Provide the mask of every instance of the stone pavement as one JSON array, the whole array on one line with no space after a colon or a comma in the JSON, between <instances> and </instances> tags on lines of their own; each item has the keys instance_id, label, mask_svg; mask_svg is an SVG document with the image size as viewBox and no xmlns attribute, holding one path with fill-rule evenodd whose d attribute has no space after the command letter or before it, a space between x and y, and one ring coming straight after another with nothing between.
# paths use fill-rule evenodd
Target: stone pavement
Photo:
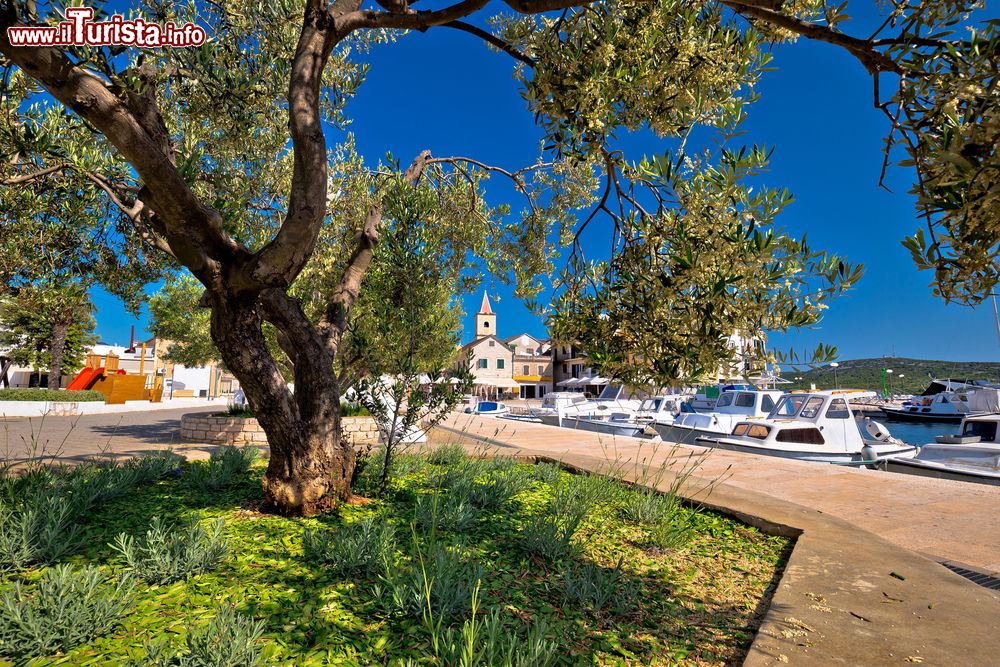
<instances>
[{"instance_id":1,"label":"stone pavement","mask_svg":"<svg viewBox=\"0 0 1000 667\"><path fill-rule=\"evenodd\" d=\"M192 458L207 458L217 446L201 445L181 441L179 437L181 415L193 413L211 414L226 409L217 405L198 409L194 408L67 417L24 417L0 418L0 452L6 462L15 465L35 456L71 461L80 460L100 454L116 457L132 457L166 448Z\"/></svg>"},{"instance_id":2,"label":"stone pavement","mask_svg":"<svg viewBox=\"0 0 1000 667\"><path fill-rule=\"evenodd\" d=\"M623 462L634 461L655 465L668 463L673 471L688 467L701 479L725 481L727 486L752 491L832 515L896 544L938 560L996 576L1000 571L1000 487L989 486L763 456L632 438L621 438L543 425L454 413L440 425L434 439L486 443L503 448L542 453L563 459L568 455L581 455Z\"/></svg>"}]
</instances>

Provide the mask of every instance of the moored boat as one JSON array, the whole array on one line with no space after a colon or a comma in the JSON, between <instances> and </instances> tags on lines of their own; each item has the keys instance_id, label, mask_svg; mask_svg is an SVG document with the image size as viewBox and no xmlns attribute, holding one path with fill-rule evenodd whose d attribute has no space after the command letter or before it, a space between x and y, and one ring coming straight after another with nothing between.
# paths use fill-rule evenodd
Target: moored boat
<instances>
[{"instance_id":1,"label":"moored boat","mask_svg":"<svg viewBox=\"0 0 1000 667\"><path fill-rule=\"evenodd\" d=\"M697 437L695 443L704 446L800 460L837 463L872 463L888 457L912 457L917 452L915 448L892 437L884 426L868 419L864 420L864 435L850 407L849 400L855 397L870 396L874 393L852 390L828 390L811 392L794 392L783 395L767 418L742 420L737 423L730 435Z\"/></svg>"},{"instance_id":2,"label":"moored boat","mask_svg":"<svg viewBox=\"0 0 1000 667\"><path fill-rule=\"evenodd\" d=\"M958 435L937 436L936 442L919 447L916 457L908 459L888 459L879 466L888 471L983 484L1000 486L1000 444L997 433L1000 422L1000 413L966 416Z\"/></svg>"},{"instance_id":3,"label":"moored boat","mask_svg":"<svg viewBox=\"0 0 1000 667\"><path fill-rule=\"evenodd\" d=\"M702 436L720 436L730 434L738 421L756 417L766 417L784 393L776 390L732 389L724 391L718 400L714 410L703 412L683 412L669 420L658 420L653 426L664 441L683 443L693 443L696 438Z\"/></svg>"}]
</instances>

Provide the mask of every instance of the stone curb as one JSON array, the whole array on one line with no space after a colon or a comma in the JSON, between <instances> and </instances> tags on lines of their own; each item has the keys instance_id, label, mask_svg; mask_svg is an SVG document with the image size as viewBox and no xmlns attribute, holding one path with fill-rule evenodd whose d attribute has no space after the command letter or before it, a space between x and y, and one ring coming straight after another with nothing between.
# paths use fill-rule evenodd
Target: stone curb
<instances>
[{"instance_id":1,"label":"stone curb","mask_svg":"<svg viewBox=\"0 0 1000 667\"><path fill-rule=\"evenodd\" d=\"M181 416L180 438L187 441L211 444L246 444L267 445L267 437L256 418L233 417L226 415L207 415L203 413L192 413ZM373 417L346 417L342 419L343 432L353 446L377 444L379 437L378 429Z\"/></svg>"}]
</instances>

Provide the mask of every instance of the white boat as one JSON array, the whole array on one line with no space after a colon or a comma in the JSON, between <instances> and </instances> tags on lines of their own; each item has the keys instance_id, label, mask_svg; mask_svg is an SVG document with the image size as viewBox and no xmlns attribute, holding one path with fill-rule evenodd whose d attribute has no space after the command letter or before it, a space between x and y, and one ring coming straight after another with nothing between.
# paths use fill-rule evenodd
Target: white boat
<instances>
[{"instance_id":1,"label":"white boat","mask_svg":"<svg viewBox=\"0 0 1000 667\"><path fill-rule=\"evenodd\" d=\"M500 417L510 413L510 408L503 403L492 401L479 401L474 407L466 408L465 412L471 414L482 416Z\"/></svg>"},{"instance_id":2,"label":"white boat","mask_svg":"<svg viewBox=\"0 0 1000 667\"><path fill-rule=\"evenodd\" d=\"M762 418L768 415L784 393L777 390L765 390L741 389L724 391L719 398L715 410L704 412L682 412L671 420L657 421L653 426L664 441L682 443L693 443L698 436L723 436L731 433L738 422L750 418Z\"/></svg>"},{"instance_id":3,"label":"white boat","mask_svg":"<svg viewBox=\"0 0 1000 667\"><path fill-rule=\"evenodd\" d=\"M695 411L709 411L714 410L721 395L727 391L739 390L752 391L754 387L741 381L728 381L718 383L714 385L707 385L698 387L695 394L688 402L688 406Z\"/></svg>"},{"instance_id":4,"label":"white boat","mask_svg":"<svg viewBox=\"0 0 1000 667\"><path fill-rule=\"evenodd\" d=\"M578 417L599 418L607 418L614 413L633 413L640 407L643 396L621 385L607 384L598 398L591 400L576 401L568 405L557 405L554 413L546 414L537 414L544 424L560 426L568 418Z\"/></svg>"},{"instance_id":5,"label":"white boat","mask_svg":"<svg viewBox=\"0 0 1000 667\"><path fill-rule=\"evenodd\" d=\"M849 400L856 397L872 396L874 392L862 392L854 390L827 390L811 392L794 392L783 395L767 418L740 420L729 436L702 436L695 439L698 445L801 460L837 463L872 463L888 457L912 457L917 452L915 448L892 437L883 425L864 419L865 434L861 430L849 405Z\"/></svg>"},{"instance_id":6,"label":"white boat","mask_svg":"<svg viewBox=\"0 0 1000 667\"><path fill-rule=\"evenodd\" d=\"M952 391L943 391L930 395L915 397L900 407L885 405L881 407L889 420L896 421L939 423L960 423L969 415L999 411L1000 405L997 401L998 392L996 388L983 384L977 385L967 384L962 388Z\"/></svg>"},{"instance_id":7,"label":"white boat","mask_svg":"<svg viewBox=\"0 0 1000 667\"><path fill-rule=\"evenodd\" d=\"M652 397L642 400L637 410L614 412L607 416L587 417L580 416L563 418L562 426L618 436L628 436L653 435L654 431L651 427L656 421L672 419L679 412L681 396L672 394Z\"/></svg>"},{"instance_id":8,"label":"white boat","mask_svg":"<svg viewBox=\"0 0 1000 667\"><path fill-rule=\"evenodd\" d=\"M963 422L959 434L937 436L936 442L920 447L916 456L909 459L888 459L880 466L887 471L1000 486L1000 445L997 435L1000 413L967 416Z\"/></svg>"}]
</instances>

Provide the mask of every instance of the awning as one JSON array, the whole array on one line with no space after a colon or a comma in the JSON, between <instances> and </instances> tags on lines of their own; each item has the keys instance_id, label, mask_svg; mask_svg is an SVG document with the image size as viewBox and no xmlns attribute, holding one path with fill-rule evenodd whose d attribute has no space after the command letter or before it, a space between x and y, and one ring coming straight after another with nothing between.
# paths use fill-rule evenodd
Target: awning
<instances>
[{"instance_id":1,"label":"awning","mask_svg":"<svg viewBox=\"0 0 1000 667\"><path fill-rule=\"evenodd\" d=\"M580 381L576 378L570 378L556 383L557 386L561 386L565 387L578 385Z\"/></svg>"},{"instance_id":2,"label":"awning","mask_svg":"<svg viewBox=\"0 0 1000 667\"><path fill-rule=\"evenodd\" d=\"M587 384L594 385L605 385L609 383L609 379L598 376L594 376L588 379Z\"/></svg>"}]
</instances>

